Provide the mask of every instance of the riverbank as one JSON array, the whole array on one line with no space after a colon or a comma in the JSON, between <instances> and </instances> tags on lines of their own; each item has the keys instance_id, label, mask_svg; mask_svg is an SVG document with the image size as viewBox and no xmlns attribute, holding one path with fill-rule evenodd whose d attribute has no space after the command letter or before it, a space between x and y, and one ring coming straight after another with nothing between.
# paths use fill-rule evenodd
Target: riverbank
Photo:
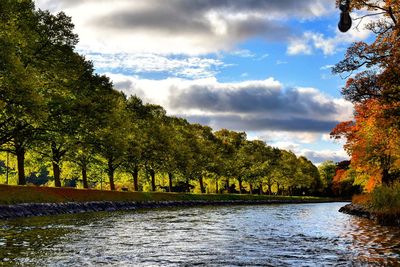
<instances>
[{"instance_id":1,"label":"riverbank","mask_svg":"<svg viewBox=\"0 0 400 267\"><path fill-rule=\"evenodd\" d=\"M230 194L196 194L174 193L150 192L130 192L108 191L67 188L38 187L34 186L18 186L0 185L0 218L5 219L21 217L37 216L61 214L102 211L131 210L143 208L177 207L190 206L217 205L246 205L263 204L286 203L311 203L330 202L334 201L333 199L313 197L289 196L250 195Z\"/></svg>"},{"instance_id":2,"label":"riverbank","mask_svg":"<svg viewBox=\"0 0 400 267\"><path fill-rule=\"evenodd\" d=\"M344 206L339 209L339 212L360 217L368 218L369 219L373 220L382 225L391 226L399 226L400 228L400 214L399 212L389 211L391 212L385 211L374 211L366 205L360 204L352 203Z\"/></svg>"}]
</instances>

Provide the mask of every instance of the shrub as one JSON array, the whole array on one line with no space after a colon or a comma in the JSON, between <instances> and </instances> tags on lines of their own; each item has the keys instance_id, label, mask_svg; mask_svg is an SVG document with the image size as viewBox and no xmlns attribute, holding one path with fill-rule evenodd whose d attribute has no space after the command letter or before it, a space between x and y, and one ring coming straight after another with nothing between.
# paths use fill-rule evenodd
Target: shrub
<instances>
[{"instance_id":1,"label":"shrub","mask_svg":"<svg viewBox=\"0 0 400 267\"><path fill-rule=\"evenodd\" d=\"M372 208L376 211L394 211L392 212L400 211L400 182L398 181L389 186L380 186L374 189L371 196L371 202Z\"/></svg>"},{"instance_id":2,"label":"shrub","mask_svg":"<svg viewBox=\"0 0 400 267\"><path fill-rule=\"evenodd\" d=\"M354 195L352 198L352 203L356 204L367 205L369 206L371 202L371 194L364 194L366 193L362 194Z\"/></svg>"}]
</instances>

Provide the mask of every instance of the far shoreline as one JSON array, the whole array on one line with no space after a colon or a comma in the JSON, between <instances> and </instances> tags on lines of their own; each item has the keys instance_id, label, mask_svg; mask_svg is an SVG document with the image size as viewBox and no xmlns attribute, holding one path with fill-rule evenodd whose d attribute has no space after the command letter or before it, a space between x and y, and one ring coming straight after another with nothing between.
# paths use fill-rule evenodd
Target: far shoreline
<instances>
[{"instance_id":1,"label":"far shoreline","mask_svg":"<svg viewBox=\"0 0 400 267\"><path fill-rule=\"evenodd\" d=\"M63 188L28 186L20 186L0 185L0 219L22 218L36 216L43 216L63 214L73 214L86 212L130 210L172 207L211 206L250 205L283 204L317 203L338 202L351 202L347 200L321 197L299 196L260 195L238 194L202 194L180 193L148 192L134 192L106 191L87 189Z\"/></svg>"}]
</instances>

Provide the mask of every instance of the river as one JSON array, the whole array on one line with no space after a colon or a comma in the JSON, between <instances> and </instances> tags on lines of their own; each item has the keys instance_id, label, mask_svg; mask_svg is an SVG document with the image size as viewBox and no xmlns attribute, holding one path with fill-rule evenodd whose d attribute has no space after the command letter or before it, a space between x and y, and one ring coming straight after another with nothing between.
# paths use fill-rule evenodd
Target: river
<instances>
[{"instance_id":1,"label":"river","mask_svg":"<svg viewBox=\"0 0 400 267\"><path fill-rule=\"evenodd\" d=\"M131 212L105 212L30 218L5 221L0 221L0 257L2 266L189 266L196 265L219 266L304 266L395 265L400 264L400 228L380 226L369 220L342 214L337 211L345 203L325 203L321 204L293 204L245 206L175 208L150 210L142 210Z\"/></svg>"}]
</instances>

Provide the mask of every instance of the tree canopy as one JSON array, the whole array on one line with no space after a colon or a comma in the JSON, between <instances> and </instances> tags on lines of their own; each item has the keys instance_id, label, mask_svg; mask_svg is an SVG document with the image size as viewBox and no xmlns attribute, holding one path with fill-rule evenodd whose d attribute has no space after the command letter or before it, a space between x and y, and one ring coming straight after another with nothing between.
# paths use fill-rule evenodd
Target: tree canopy
<instances>
[{"instance_id":1,"label":"tree canopy","mask_svg":"<svg viewBox=\"0 0 400 267\"><path fill-rule=\"evenodd\" d=\"M355 10L367 10L371 12L364 16L375 16L375 19L368 23L366 27L375 34L375 38L371 43L357 42L348 48L345 58L332 69L334 73L346 73L350 75L345 86L342 91L344 97L355 104L355 120L339 123L331 133L334 138L346 138L345 148L351 156L351 166L358 176L369 177L368 189L372 189L377 183L389 184L398 179L400 171L400 137L399 133L400 125L400 30L399 22L400 7L396 0L374 1L352 0L350 9Z\"/></svg>"},{"instance_id":2,"label":"tree canopy","mask_svg":"<svg viewBox=\"0 0 400 267\"><path fill-rule=\"evenodd\" d=\"M95 73L92 63L74 50L79 38L73 31L74 25L65 13L52 14L47 11L36 10L32 0L3 0L0 4L0 149L16 156L18 177L17 184L25 185L27 176L30 183L64 186L80 184L84 189L106 185L112 190L130 187L134 190L194 191L197 186L199 192L247 192L293 194L300 194L305 191L309 194L317 194L323 191L317 168L308 160L291 152L271 147L261 140L248 140L245 133L222 129L215 131L207 126L191 123L182 118L168 116L163 107L144 102L136 96L127 96L116 90L108 77ZM103 176L108 177L108 182L104 181ZM163 180L168 176L168 184Z\"/></svg>"}]
</instances>

